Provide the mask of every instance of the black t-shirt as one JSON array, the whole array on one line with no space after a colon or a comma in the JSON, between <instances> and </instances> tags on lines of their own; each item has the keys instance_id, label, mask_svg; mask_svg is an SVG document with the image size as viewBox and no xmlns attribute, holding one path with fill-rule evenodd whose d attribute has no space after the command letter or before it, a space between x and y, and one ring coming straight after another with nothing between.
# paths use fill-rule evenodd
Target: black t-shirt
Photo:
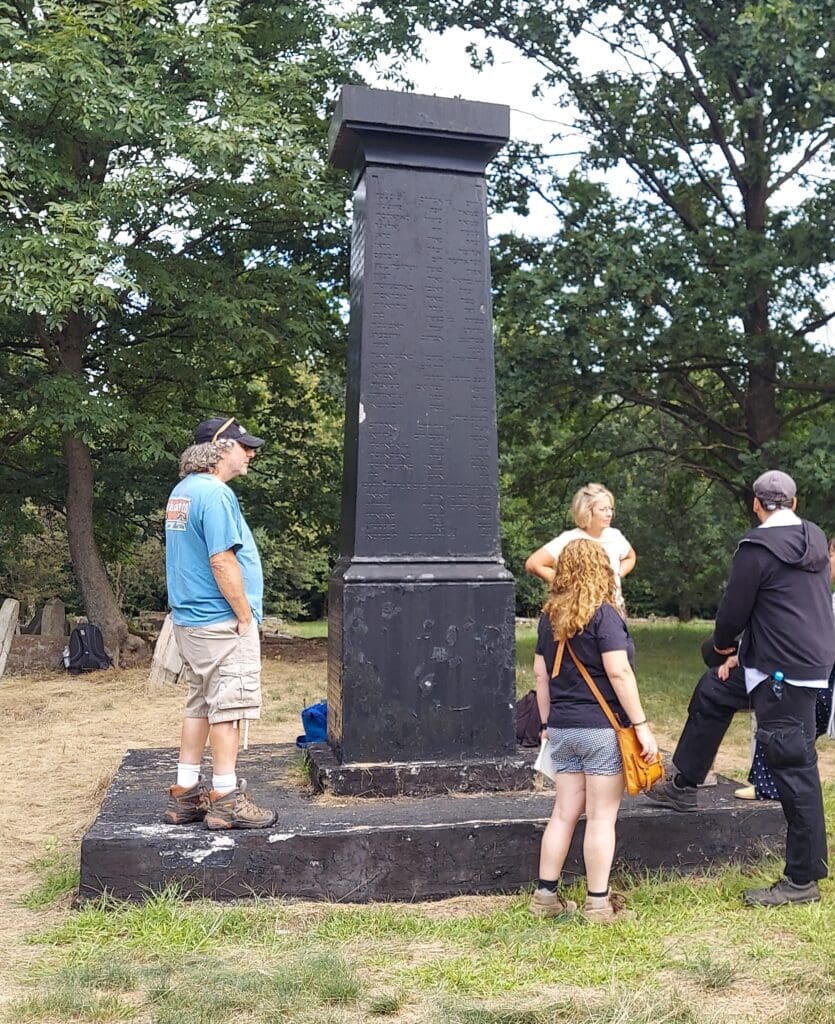
<instances>
[{"instance_id":1,"label":"black t-shirt","mask_svg":"<svg viewBox=\"0 0 835 1024\"><path fill-rule=\"evenodd\" d=\"M631 723L617 699L602 663L602 653L620 650L626 650L630 665L634 666L634 644L623 619L611 604L605 603L595 613L591 620L581 632L570 639L573 652L584 666L622 725L627 726ZM589 727L593 728L610 727L610 723L591 690L577 669L566 647L558 676L550 681L551 704L548 725L555 728ZM553 670L557 647L549 619L544 614L540 617L536 653L542 655L550 676Z\"/></svg>"}]
</instances>

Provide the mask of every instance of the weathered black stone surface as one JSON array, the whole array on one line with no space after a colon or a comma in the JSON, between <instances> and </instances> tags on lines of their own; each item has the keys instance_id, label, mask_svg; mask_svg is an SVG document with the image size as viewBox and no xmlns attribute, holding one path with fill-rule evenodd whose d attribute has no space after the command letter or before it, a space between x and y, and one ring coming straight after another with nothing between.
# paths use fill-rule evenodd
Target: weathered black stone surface
<instances>
[{"instance_id":1,"label":"weathered black stone surface","mask_svg":"<svg viewBox=\"0 0 835 1024\"><path fill-rule=\"evenodd\" d=\"M540 836L552 807L553 795L541 792L353 800L315 799L302 789L298 752L290 745L264 745L241 754L240 770L249 778L254 797L279 809L279 822L270 830L245 832L210 832L202 826L166 826L160 821L166 790L176 766L176 749L128 751L97 818L82 842L80 900L85 900L107 891L120 898L141 899L171 882L184 883L192 894L222 899L266 895L347 901L435 899L456 894L512 891L528 886L535 876ZM786 827L778 804L735 801L732 784L723 779L717 787L700 791L701 811L684 815L657 808L644 798L625 799L618 828L618 863L634 870L665 868L688 871L782 847ZM582 873L580 828L566 866L569 873Z\"/></svg>"},{"instance_id":2,"label":"weathered black stone surface","mask_svg":"<svg viewBox=\"0 0 835 1024\"><path fill-rule=\"evenodd\" d=\"M495 392L484 169L508 137L508 107L346 86L332 124L331 157L336 166L354 171L355 188L351 264L351 317L348 357L341 546L329 589L329 742L341 762L503 759L514 751L514 587L500 550Z\"/></svg>"},{"instance_id":3,"label":"weathered black stone surface","mask_svg":"<svg viewBox=\"0 0 835 1024\"><path fill-rule=\"evenodd\" d=\"M329 149L333 165L360 176L366 166L379 163L390 166L443 169L482 175L486 166L509 138L509 107L502 105L345 85L342 90L329 131Z\"/></svg>"},{"instance_id":4,"label":"weathered black stone surface","mask_svg":"<svg viewBox=\"0 0 835 1024\"><path fill-rule=\"evenodd\" d=\"M438 566L385 566L393 573L405 573L406 579L386 579L379 566L342 564L331 579L329 608L328 717L329 742L343 762L502 758L514 753L515 624L512 582L491 581L487 571L480 572L481 580L450 579ZM416 568L434 571L407 572Z\"/></svg>"},{"instance_id":5,"label":"weathered black stone surface","mask_svg":"<svg viewBox=\"0 0 835 1024\"><path fill-rule=\"evenodd\" d=\"M526 751L500 759L495 758L465 761L432 761L341 763L327 744L313 744L307 748L311 780L315 790L339 796L364 797L408 796L420 797L441 794L505 792L533 789L532 764L537 751Z\"/></svg>"}]
</instances>

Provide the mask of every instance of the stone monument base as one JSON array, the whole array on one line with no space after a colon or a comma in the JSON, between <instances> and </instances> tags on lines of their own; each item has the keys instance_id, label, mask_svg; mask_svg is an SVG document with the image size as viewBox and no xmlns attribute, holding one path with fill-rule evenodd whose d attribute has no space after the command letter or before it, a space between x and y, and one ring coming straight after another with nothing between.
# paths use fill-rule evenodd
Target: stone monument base
<instances>
[{"instance_id":1,"label":"stone monument base","mask_svg":"<svg viewBox=\"0 0 835 1024\"><path fill-rule=\"evenodd\" d=\"M537 751L520 751L518 756L494 760L480 760L397 762L340 763L328 744L311 744L307 749L311 779L315 792L338 796L369 797L410 796L415 797L449 794L525 791L533 789L534 780L531 767Z\"/></svg>"},{"instance_id":2,"label":"stone monument base","mask_svg":"<svg viewBox=\"0 0 835 1024\"><path fill-rule=\"evenodd\" d=\"M79 901L86 901L106 892L120 899L142 899L168 885L179 884L187 895L225 899L258 896L279 896L351 902L436 899L459 894L522 890L535 878L540 838L553 804L553 792L541 791L353 799L311 795L300 752L290 745L259 745L242 754L239 767L258 801L278 808L277 824L269 830L210 832L203 825L171 826L161 823L166 791L175 772L176 749L128 750L94 823L82 841ZM721 778L717 787L699 791L700 812L683 815L656 807L643 797L625 799L618 828L617 866L639 872L658 868L689 872L732 860L748 860L783 847L786 826L778 803L748 803L733 799L734 783ZM582 874L582 824L566 863L566 874Z\"/></svg>"}]
</instances>

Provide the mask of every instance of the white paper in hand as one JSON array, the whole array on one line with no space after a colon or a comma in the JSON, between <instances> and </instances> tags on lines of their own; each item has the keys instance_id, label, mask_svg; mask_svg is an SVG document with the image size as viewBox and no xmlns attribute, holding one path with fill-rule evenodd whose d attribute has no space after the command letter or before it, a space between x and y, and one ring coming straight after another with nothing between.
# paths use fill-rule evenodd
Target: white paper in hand
<instances>
[{"instance_id":1,"label":"white paper in hand","mask_svg":"<svg viewBox=\"0 0 835 1024\"><path fill-rule=\"evenodd\" d=\"M535 772L538 772L553 781L556 777L556 773L553 768L549 741L546 734L542 739L539 752L533 766Z\"/></svg>"}]
</instances>

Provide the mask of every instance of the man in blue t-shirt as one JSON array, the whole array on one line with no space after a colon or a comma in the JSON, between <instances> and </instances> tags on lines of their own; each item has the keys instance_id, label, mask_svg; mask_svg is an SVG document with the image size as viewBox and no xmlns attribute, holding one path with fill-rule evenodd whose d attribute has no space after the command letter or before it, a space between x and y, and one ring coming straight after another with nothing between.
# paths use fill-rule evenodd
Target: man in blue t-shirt
<instances>
[{"instance_id":1,"label":"man in blue t-shirt","mask_svg":"<svg viewBox=\"0 0 835 1024\"><path fill-rule=\"evenodd\" d=\"M166 568L168 595L176 644L183 660L188 689L176 781L171 787L163 820L173 825L205 820L208 829L267 828L275 822L276 812L257 806L246 793L246 780L238 780L236 772L240 722L259 718L261 705L259 624L263 613L263 575L257 547L228 481L245 473L264 440L249 434L233 417L207 420L197 426L193 443L180 458L180 481L170 494L166 510ZM201 777L200 766L207 738L211 746L213 771L211 790Z\"/></svg>"}]
</instances>

